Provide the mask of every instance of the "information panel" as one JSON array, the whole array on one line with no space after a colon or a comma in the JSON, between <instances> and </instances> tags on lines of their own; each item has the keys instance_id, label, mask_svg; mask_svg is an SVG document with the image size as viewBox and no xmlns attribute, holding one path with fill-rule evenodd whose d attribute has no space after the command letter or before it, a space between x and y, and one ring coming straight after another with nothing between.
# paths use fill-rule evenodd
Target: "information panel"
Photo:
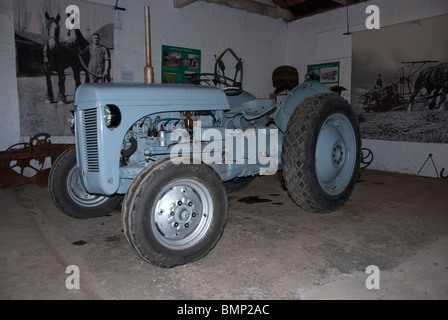
<instances>
[{"instance_id":1,"label":"information panel","mask_svg":"<svg viewBox=\"0 0 448 320\"><path fill-rule=\"evenodd\" d=\"M199 84L199 78L201 66L201 50L162 45L162 55L163 59L162 64L162 83L170 83L193 84Z\"/></svg>"}]
</instances>

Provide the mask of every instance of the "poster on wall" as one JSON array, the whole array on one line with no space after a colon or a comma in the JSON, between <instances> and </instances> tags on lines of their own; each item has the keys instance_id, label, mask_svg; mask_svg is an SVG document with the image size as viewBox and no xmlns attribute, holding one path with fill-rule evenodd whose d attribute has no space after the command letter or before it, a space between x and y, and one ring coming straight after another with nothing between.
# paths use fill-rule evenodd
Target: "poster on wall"
<instances>
[{"instance_id":1,"label":"poster on wall","mask_svg":"<svg viewBox=\"0 0 448 320\"><path fill-rule=\"evenodd\" d=\"M69 136L73 134L67 124L68 113L73 107L74 97L76 88L83 83L96 82L109 82L113 80L112 68L113 58L114 11L112 6L100 5L85 1L77 0L14 0L14 21L16 52L16 60L21 136L33 136L37 134L44 133L54 136Z\"/></svg>"},{"instance_id":2,"label":"poster on wall","mask_svg":"<svg viewBox=\"0 0 448 320\"><path fill-rule=\"evenodd\" d=\"M330 87L339 85L339 76L340 62L332 62L330 63L318 64L312 65L308 65L307 69L307 73L312 77L312 80L317 81Z\"/></svg>"},{"instance_id":3,"label":"poster on wall","mask_svg":"<svg viewBox=\"0 0 448 320\"><path fill-rule=\"evenodd\" d=\"M446 41L446 30L448 30L448 14L435 17L384 27L379 30L366 30L352 33L352 93L351 102L355 107L359 116L362 138L366 139L428 143L448 143L448 109L447 105L448 77L448 41Z\"/></svg>"},{"instance_id":4,"label":"poster on wall","mask_svg":"<svg viewBox=\"0 0 448 320\"><path fill-rule=\"evenodd\" d=\"M199 79L201 64L201 50L162 45L162 55L163 59L162 66L162 83L199 84Z\"/></svg>"}]
</instances>

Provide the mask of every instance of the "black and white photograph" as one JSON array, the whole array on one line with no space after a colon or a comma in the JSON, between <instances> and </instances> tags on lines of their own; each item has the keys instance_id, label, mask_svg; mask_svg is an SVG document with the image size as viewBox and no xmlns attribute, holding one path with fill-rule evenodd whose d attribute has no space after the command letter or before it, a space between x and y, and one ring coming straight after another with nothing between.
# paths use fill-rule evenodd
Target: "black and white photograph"
<instances>
[{"instance_id":1,"label":"black and white photograph","mask_svg":"<svg viewBox=\"0 0 448 320\"><path fill-rule=\"evenodd\" d=\"M320 77L321 83L337 83L339 80L339 72L338 74L339 68L337 67L331 67L329 68L322 68L320 71Z\"/></svg>"},{"instance_id":2,"label":"black and white photograph","mask_svg":"<svg viewBox=\"0 0 448 320\"><path fill-rule=\"evenodd\" d=\"M448 14L435 17L413 21L385 27L378 30L353 32L353 39L352 103L357 109L360 116L362 137L368 139L415 142L424 143L448 143L448 43L445 39L448 28Z\"/></svg>"},{"instance_id":3,"label":"black and white photograph","mask_svg":"<svg viewBox=\"0 0 448 320\"><path fill-rule=\"evenodd\" d=\"M39 132L44 132L51 135L68 136L72 134L67 124L67 116L73 105L76 88L84 83L105 82L111 82L113 78L112 69L114 42L113 37L114 31L114 14L113 7L77 0L15 0L14 5L14 17L16 52L17 80L20 112L21 136L31 136ZM74 10L69 10L71 6L75 6Z\"/></svg>"}]
</instances>

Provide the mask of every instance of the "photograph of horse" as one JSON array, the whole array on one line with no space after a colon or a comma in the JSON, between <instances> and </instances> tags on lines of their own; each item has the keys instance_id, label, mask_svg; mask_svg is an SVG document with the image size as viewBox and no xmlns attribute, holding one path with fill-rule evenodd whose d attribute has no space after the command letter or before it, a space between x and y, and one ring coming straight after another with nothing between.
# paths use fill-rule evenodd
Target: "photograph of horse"
<instances>
[{"instance_id":1,"label":"photograph of horse","mask_svg":"<svg viewBox=\"0 0 448 320\"><path fill-rule=\"evenodd\" d=\"M380 30L373 32L369 30L361 30L352 33L352 66L351 103L356 108L360 125L362 139L444 144L448 143L448 104L447 100L448 88L448 43L445 39L445 34L448 27L448 14L386 26L382 26ZM380 87L375 83L380 73L382 81Z\"/></svg>"},{"instance_id":2,"label":"photograph of horse","mask_svg":"<svg viewBox=\"0 0 448 320\"><path fill-rule=\"evenodd\" d=\"M86 83L90 82L89 79L89 74L82 64L82 51L90 44L84 37L79 29L74 30L76 36L74 41L59 41L60 25L60 17L59 13L56 17L51 17L45 12L47 40L44 46L43 53L47 90L47 94L45 103L50 103L54 102L54 98L51 77L52 72L56 72L58 76L58 101L63 104L67 103L65 92L65 71L68 67L72 69L75 83L75 91L81 84L81 71L85 71Z\"/></svg>"},{"instance_id":3,"label":"photograph of horse","mask_svg":"<svg viewBox=\"0 0 448 320\"><path fill-rule=\"evenodd\" d=\"M416 97L420 94L424 98L426 108L430 110L433 109L437 109L443 112L446 108L446 99L448 92L448 63L442 63L437 65L428 67L422 70L416 80L414 91L411 96L408 111L411 111ZM437 100L440 97L438 104ZM427 91L423 91L424 88Z\"/></svg>"},{"instance_id":4,"label":"photograph of horse","mask_svg":"<svg viewBox=\"0 0 448 320\"><path fill-rule=\"evenodd\" d=\"M24 137L34 136L39 133L47 133L53 136L73 137L73 134L67 124L68 115L73 106L76 90L81 84L98 81L113 81L113 70L112 66L114 55L114 7L82 0L14 0L14 30L15 36L17 89L18 93L20 120L20 135ZM100 77L93 70L104 70L100 68L93 68L102 61L95 54L98 47L102 53L106 51L109 60L107 64L108 70L103 72ZM73 16L71 12L66 10L71 6L77 6L79 23L70 25L70 20ZM100 43L95 46L96 35L100 35Z\"/></svg>"}]
</instances>

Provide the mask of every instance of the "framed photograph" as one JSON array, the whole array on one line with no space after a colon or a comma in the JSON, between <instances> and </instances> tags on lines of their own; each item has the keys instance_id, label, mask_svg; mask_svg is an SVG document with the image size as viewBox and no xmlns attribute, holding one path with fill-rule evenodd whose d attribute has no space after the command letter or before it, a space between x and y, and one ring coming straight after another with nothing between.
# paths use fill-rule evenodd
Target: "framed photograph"
<instances>
[{"instance_id":1,"label":"framed photograph","mask_svg":"<svg viewBox=\"0 0 448 320\"><path fill-rule=\"evenodd\" d=\"M199 84L199 77L201 70L201 50L162 45L162 55L163 59L162 64L162 83L170 83L193 84Z\"/></svg>"},{"instance_id":2,"label":"framed photograph","mask_svg":"<svg viewBox=\"0 0 448 320\"><path fill-rule=\"evenodd\" d=\"M326 85L339 85L339 76L340 62L334 62L330 63L318 64L313 65L309 65L307 69L308 74L312 75L312 79Z\"/></svg>"},{"instance_id":3,"label":"framed photograph","mask_svg":"<svg viewBox=\"0 0 448 320\"><path fill-rule=\"evenodd\" d=\"M365 30L353 32L352 37L352 79L351 102L362 120L360 126L363 139L425 143L437 143L444 144L448 143L448 121L446 79L448 79L448 43L445 35L448 28L448 14L387 26L375 31Z\"/></svg>"},{"instance_id":4,"label":"framed photograph","mask_svg":"<svg viewBox=\"0 0 448 320\"><path fill-rule=\"evenodd\" d=\"M76 88L81 84L96 82L113 82L114 38L114 12L113 7L80 0L14 0L14 13L17 77L20 119L20 136L33 136L39 133L46 133L57 136L72 136L72 132L67 124L67 117L73 106Z\"/></svg>"}]
</instances>

